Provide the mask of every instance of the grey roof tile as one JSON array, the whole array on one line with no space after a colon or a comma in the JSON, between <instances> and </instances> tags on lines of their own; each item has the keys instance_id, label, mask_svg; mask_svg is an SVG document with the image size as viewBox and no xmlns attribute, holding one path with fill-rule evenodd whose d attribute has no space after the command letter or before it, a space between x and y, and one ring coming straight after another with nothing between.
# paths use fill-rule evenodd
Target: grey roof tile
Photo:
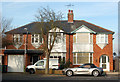
<instances>
[{"instance_id":1,"label":"grey roof tile","mask_svg":"<svg viewBox=\"0 0 120 82\"><path fill-rule=\"evenodd\" d=\"M55 25L61 29L66 33L70 33L79 27L83 25L84 25L90 29L97 33L107 33L110 34L108 33L114 34L114 32L109 30L96 25L83 20L74 20L74 22L72 23L68 23L68 21L67 20L63 20L61 21L57 21L56 20ZM27 32L23 29L26 28L27 28L29 33L40 33L41 32L39 27L43 27L39 25L42 25L43 24L44 26L44 32L46 32L47 28L50 30L49 24L47 23L43 23L41 24L40 22L34 22L30 23L21 27L11 30L5 33L8 34L6 33L11 34L13 34L17 33L15 34L19 33L17 34L22 33L20 34L24 34Z\"/></svg>"}]
</instances>

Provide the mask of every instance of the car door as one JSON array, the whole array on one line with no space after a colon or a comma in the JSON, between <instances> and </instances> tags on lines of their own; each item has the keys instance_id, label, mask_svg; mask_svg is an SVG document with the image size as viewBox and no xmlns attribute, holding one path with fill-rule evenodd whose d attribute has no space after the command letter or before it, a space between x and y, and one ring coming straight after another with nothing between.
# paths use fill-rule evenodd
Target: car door
<instances>
[{"instance_id":1,"label":"car door","mask_svg":"<svg viewBox=\"0 0 120 82\"><path fill-rule=\"evenodd\" d=\"M89 74L90 66L91 65L86 65L79 67L77 70L77 74Z\"/></svg>"},{"instance_id":2,"label":"car door","mask_svg":"<svg viewBox=\"0 0 120 82\"><path fill-rule=\"evenodd\" d=\"M44 61L40 61L35 64L35 69L44 69Z\"/></svg>"}]
</instances>

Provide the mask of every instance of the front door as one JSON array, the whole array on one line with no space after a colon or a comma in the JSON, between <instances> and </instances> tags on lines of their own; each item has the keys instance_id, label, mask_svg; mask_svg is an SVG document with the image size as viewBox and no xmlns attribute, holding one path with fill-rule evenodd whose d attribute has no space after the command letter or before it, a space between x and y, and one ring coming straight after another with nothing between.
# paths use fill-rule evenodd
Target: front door
<instances>
[{"instance_id":1,"label":"front door","mask_svg":"<svg viewBox=\"0 0 120 82\"><path fill-rule=\"evenodd\" d=\"M39 56L38 55L34 55L30 57L30 60L31 64L35 64L38 60L40 60Z\"/></svg>"},{"instance_id":2,"label":"front door","mask_svg":"<svg viewBox=\"0 0 120 82\"><path fill-rule=\"evenodd\" d=\"M37 62L38 60L38 56L33 56L33 64Z\"/></svg>"},{"instance_id":3,"label":"front door","mask_svg":"<svg viewBox=\"0 0 120 82\"><path fill-rule=\"evenodd\" d=\"M102 55L100 58L100 67L102 67L104 71L109 71L109 57L105 55Z\"/></svg>"}]
</instances>

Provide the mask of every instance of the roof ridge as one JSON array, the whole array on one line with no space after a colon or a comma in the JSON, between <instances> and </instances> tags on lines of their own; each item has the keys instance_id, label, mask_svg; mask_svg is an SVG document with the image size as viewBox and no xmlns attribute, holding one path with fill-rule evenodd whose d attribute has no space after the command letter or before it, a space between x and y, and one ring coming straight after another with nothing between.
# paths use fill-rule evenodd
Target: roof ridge
<instances>
[{"instance_id":1,"label":"roof ridge","mask_svg":"<svg viewBox=\"0 0 120 82\"><path fill-rule=\"evenodd\" d=\"M84 20L80 20L90 24L98 27L107 31L114 33L113 31L109 30L99 26L92 23L88 22Z\"/></svg>"}]
</instances>

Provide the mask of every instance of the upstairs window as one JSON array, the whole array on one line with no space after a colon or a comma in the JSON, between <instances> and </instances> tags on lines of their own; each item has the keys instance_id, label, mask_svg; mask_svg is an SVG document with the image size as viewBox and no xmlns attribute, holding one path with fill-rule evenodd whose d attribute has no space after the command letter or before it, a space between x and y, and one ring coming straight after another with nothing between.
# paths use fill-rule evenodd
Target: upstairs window
<instances>
[{"instance_id":1,"label":"upstairs window","mask_svg":"<svg viewBox=\"0 0 120 82\"><path fill-rule=\"evenodd\" d=\"M13 34L13 40L14 44L18 44L18 45L22 43L23 39L23 35L21 34Z\"/></svg>"},{"instance_id":2,"label":"upstairs window","mask_svg":"<svg viewBox=\"0 0 120 82\"><path fill-rule=\"evenodd\" d=\"M32 43L43 43L43 39L40 34L33 34L32 37Z\"/></svg>"},{"instance_id":3,"label":"upstairs window","mask_svg":"<svg viewBox=\"0 0 120 82\"><path fill-rule=\"evenodd\" d=\"M97 34L96 37L96 43L108 43L108 35L106 34Z\"/></svg>"}]
</instances>

